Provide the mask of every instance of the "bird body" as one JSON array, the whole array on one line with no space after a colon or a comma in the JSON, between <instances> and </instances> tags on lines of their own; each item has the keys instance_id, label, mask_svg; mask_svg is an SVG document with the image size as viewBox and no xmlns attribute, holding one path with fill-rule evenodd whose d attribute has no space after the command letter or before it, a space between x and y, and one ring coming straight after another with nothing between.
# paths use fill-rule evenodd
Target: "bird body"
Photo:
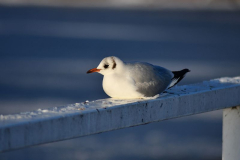
<instances>
[{"instance_id":1,"label":"bird body","mask_svg":"<svg viewBox=\"0 0 240 160\"><path fill-rule=\"evenodd\" d=\"M143 95L141 93L137 92L137 88L134 84L134 80L130 77L126 76L122 76L118 74L111 74L113 75L108 75L104 76L103 81L103 89L107 95L111 96L109 97L120 98L124 98L139 97L143 97Z\"/></svg>"},{"instance_id":2,"label":"bird body","mask_svg":"<svg viewBox=\"0 0 240 160\"><path fill-rule=\"evenodd\" d=\"M114 98L139 98L152 97L158 94L162 93L162 92L178 83L180 78L182 79L185 74L190 70L186 69L182 71L175 71L175 73L169 70L162 67L153 65L145 62L136 62L128 63L124 62L118 58L113 56L111 57L107 57L103 59L97 68L93 68L86 73L98 72L104 75L103 82L103 88L106 94ZM176 73L179 74L175 78Z\"/></svg>"}]
</instances>

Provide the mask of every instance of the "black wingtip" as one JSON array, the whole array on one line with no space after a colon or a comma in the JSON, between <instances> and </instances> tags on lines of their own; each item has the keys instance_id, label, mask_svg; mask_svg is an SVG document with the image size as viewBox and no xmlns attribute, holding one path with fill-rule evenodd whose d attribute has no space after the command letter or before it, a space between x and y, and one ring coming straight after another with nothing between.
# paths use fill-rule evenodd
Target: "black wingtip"
<instances>
[{"instance_id":1,"label":"black wingtip","mask_svg":"<svg viewBox=\"0 0 240 160\"><path fill-rule=\"evenodd\" d=\"M178 83L183 79L187 72L190 72L190 70L186 68L180 71L173 71L171 72L175 75L174 76L172 79L172 83L171 83L169 88L168 89L174 86Z\"/></svg>"},{"instance_id":2,"label":"black wingtip","mask_svg":"<svg viewBox=\"0 0 240 160\"><path fill-rule=\"evenodd\" d=\"M186 68L182 70L181 71L186 73L192 71Z\"/></svg>"}]
</instances>

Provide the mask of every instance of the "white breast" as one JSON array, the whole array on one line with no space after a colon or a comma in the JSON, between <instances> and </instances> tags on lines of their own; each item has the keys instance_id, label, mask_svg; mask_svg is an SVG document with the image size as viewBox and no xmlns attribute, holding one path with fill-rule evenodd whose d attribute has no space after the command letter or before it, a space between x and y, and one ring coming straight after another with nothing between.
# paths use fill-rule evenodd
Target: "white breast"
<instances>
[{"instance_id":1,"label":"white breast","mask_svg":"<svg viewBox=\"0 0 240 160\"><path fill-rule=\"evenodd\" d=\"M117 98L140 98L144 97L142 94L136 91L137 89L135 85L133 80L129 77L125 76L121 76L116 74L111 74L109 75L105 75L103 79L103 88L106 94L110 96L110 97Z\"/></svg>"}]
</instances>

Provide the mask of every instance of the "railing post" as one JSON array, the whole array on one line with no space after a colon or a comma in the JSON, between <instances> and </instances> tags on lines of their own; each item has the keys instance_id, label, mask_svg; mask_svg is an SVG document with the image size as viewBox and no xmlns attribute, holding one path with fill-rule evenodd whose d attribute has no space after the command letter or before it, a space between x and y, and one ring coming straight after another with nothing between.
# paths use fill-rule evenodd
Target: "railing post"
<instances>
[{"instance_id":1,"label":"railing post","mask_svg":"<svg viewBox=\"0 0 240 160\"><path fill-rule=\"evenodd\" d=\"M224 160L239 160L240 158L240 106L236 107L235 107L224 109L223 112L223 139L222 158Z\"/></svg>"}]
</instances>

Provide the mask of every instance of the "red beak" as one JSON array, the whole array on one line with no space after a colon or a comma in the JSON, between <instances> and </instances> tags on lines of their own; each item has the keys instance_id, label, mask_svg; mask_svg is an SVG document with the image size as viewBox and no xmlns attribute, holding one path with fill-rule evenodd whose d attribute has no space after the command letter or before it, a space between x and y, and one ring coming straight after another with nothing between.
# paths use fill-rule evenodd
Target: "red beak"
<instances>
[{"instance_id":1,"label":"red beak","mask_svg":"<svg viewBox=\"0 0 240 160\"><path fill-rule=\"evenodd\" d=\"M87 73L99 72L101 69L94 68L89 70L88 69Z\"/></svg>"}]
</instances>

